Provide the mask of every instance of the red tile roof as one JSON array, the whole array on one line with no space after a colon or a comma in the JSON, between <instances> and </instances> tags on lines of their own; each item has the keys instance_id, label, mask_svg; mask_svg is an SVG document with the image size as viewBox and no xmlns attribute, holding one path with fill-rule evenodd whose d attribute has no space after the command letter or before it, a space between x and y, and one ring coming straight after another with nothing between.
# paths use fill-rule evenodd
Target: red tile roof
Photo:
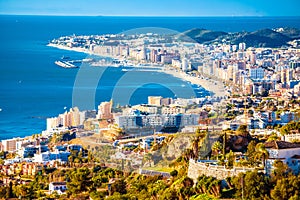
<instances>
[{"instance_id":1,"label":"red tile roof","mask_svg":"<svg viewBox=\"0 0 300 200\"><path fill-rule=\"evenodd\" d=\"M300 148L300 144L296 143L292 143L283 141L269 141L271 142L266 142L265 145L266 148L275 149L285 149L296 148Z\"/></svg>"}]
</instances>

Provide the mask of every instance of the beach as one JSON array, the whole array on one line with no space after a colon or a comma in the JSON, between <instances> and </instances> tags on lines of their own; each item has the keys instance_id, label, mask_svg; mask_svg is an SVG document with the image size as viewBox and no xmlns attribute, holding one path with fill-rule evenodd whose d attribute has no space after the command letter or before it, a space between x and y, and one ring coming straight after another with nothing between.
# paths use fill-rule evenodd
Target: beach
<instances>
[{"instance_id":1,"label":"beach","mask_svg":"<svg viewBox=\"0 0 300 200\"><path fill-rule=\"evenodd\" d=\"M221 81L210 79L200 78L193 76L192 76L181 71L177 71L173 69L167 68L166 67L162 72L169 74L173 76L189 82L193 84L199 85L201 86L208 91L210 91L212 96L217 97L222 97L226 96L226 93L223 82Z\"/></svg>"}]
</instances>

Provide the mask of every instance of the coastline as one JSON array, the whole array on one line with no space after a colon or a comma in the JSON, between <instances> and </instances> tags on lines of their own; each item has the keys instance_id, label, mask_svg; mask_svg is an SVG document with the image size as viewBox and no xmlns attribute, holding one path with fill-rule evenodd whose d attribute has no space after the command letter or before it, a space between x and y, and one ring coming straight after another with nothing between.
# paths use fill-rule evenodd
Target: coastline
<instances>
[{"instance_id":1,"label":"coastline","mask_svg":"<svg viewBox=\"0 0 300 200\"><path fill-rule=\"evenodd\" d=\"M193 84L195 84L200 86L211 93L211 96L216 97L222 97L226 96L226 92L225 91L223 82L221 81L209 79L207 80L192 76L189 75L183 72L179 71L176 72L175 70L171 69L165 69L161 71L165 73L181 79L184 81L187 81ZM216 84L216 85L214 84L215 82Z\"/></svg>"},{"instance_id":2,"label":"coastline","mask_svg":"<svg viewBox=\"0 0 300 200\"><path fill-rule=\"evenodd\" d=\"M226 96L226 91L225 91L223 82L221 81L209 79L208 80L199 78L197 77L191 76L181 71L177 71L168 67L166 67L162 69L156 71L161 72L171 75L184 81L190 82L190 83L198 85L202 87L206 90L209 91L212 97L222 97ZM88 54L93 55L102 56L104 55L101 55L85 49L77 47L66 47L66 46L49 43L47 46L56 48L64 50L79 52ZM118 58L120 57L112 56L104 56L105 57Z\"/></svg>"}]
</instances>

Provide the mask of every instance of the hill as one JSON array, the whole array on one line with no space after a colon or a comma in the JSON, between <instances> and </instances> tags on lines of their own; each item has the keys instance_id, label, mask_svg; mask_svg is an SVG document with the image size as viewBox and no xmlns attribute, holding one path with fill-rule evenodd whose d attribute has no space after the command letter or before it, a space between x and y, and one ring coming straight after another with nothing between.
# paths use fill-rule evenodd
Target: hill
<instances>
[{"instance_id":1,"label":"hill","mask_svg":"<svg viewBox=\"0 0 300 200\"><path fill-rule=\"evenodd\" d=\"M244 34L240 35L232 40L231 42L235 44L241 43L242 42L246 43L247 46L256 47L280 47L286 45L288 41L292 40L291 38L281 33L274 31L270 29L264 29L260 30Z\"/></svg>"},{"instance_id":2,"label":"hill","mask_svg":"<svg viewBox=\"0 0 300 200\"><path fill-rule=\"evenodd\" d=\"M284 27L286 28L278 28L273 30L277 32L278 32L290 38L295 39L300 39L300 30L296 28L288 27Z\"/></svg>"},{"instance_id":3,"label":"hill","mask_svg":"<svg viewBox=\"0 0 300 200\"><path fill-rule=\"evenodd\" d=\"M224 36L228 34L228 33L220 31L215 31L204 29L195 28L195 29L188 30L178 35L178 39L180 40L193 42L197 41L195 42L201 43L214 40L220 37L220 36Z\"/></svg>"},{"instance_id":4,"label":"hill","mask_svg":"<svg viewBox=\"0 0 300 200\"><path fill-rule=\"evenodd\" d=\"M220 31L216 31L204 29L195 28L184 32L178 35L177 34L177 39L183 41L203 43L222 42L233 44L238 44L242 42L246 43L246 47L270 47L274 48L278 47L287 46L289 41L296 39L300 39L300 30L296 28L285 27L287 28L277 28L272 30L270 29L263 29L251 32L244 32L228 33Z\"/></svg>"}]
</instances>

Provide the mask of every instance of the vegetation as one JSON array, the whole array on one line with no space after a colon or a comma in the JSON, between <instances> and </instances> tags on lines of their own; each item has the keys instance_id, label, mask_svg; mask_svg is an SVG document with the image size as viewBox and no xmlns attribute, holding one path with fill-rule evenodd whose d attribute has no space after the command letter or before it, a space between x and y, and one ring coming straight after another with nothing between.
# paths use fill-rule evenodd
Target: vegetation
<instances>
[{"instance_id":1,"label":"vegetation","mask_svg":"<svg viewBox=\"0 0 300 200\"><path fill-rule=\"evenodd\" d=\"M285 135L290 133L292 131L296 131L300 132L300 122L293 121L281 127L280 130L281 135Z\"/></svg>"},{"instance_id":2,"label":"vegetation","mask_svg":"<svg viewBox=\"0 0 300 200\"><path fill-rule=\"evenodd\" d=\"M178 35L178 39L185 41L203 43L212 43L218 41L223 41L225 40L233 44L238 44L242 42L246 43L246 46L257 47L280 47L288 44L286 43L296 38L300 38L300 30L295 28L284 28L283 31L277 31L269 29L263 29L252 32L246 32L228 33L219 31L215 31L203 29L199 29L195 28L184 32L184 33Z\"/></svg>"}]
</instances>

